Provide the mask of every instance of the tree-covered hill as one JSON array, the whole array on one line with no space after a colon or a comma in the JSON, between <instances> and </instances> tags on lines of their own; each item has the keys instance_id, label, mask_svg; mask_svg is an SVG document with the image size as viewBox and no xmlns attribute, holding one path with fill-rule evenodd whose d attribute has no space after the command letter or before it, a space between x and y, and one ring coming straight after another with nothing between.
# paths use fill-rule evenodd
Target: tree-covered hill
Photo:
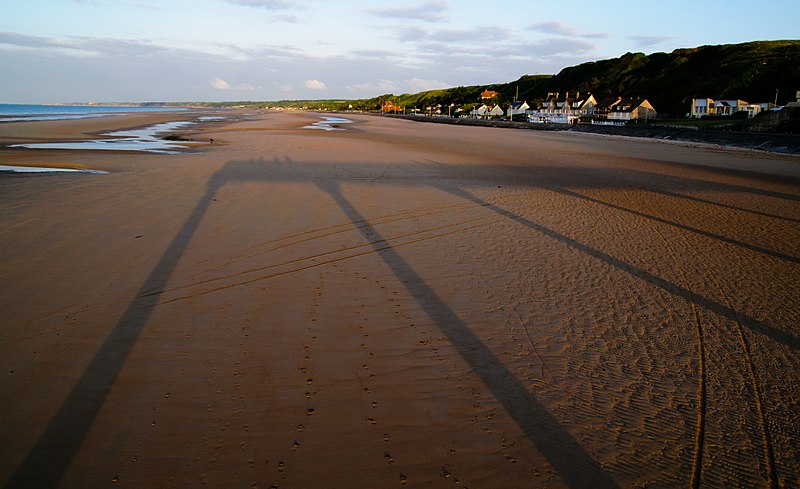
<instances>
[{"instance_id":1,"label":"tree-covered hill","mask_svg":"<svg viewBox=\"0 0 800 489\"><path fill-rule=\"evenodd\" d=\"M370 99L348 102L356 108L368 109L388 99L401 106L423 110L430 105L466 105L480 103L480 92L486 88L500 93L498 103L508 103L519 95L519 99L534 102L545 98L548 92L593 93L596 99L615 96L648 98L660 113L681 116L687 114L693 97L706 97L718 99L742 99L751 103L774 102L777 90L779 104L795 100L795 94L800 88L800 40L764 41L735 44L679 49L669 53L628 53L618 58L585 63L564 69L555 76L524 76L513 82L495 85L453 88L397 96L389 94Z\"/></svg>"}]
</instances>

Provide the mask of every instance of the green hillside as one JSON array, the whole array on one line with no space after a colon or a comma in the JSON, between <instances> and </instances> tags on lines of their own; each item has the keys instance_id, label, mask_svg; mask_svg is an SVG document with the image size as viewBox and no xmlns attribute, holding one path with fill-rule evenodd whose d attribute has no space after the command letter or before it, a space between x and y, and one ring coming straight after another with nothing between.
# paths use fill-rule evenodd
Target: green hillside
<instances>
[{"instance_id":1,"label":"green hillside","mask_svg":"<svg viewBox=\"0 0 800 489\"><path fill-rule=\"evenodd\" d=\"M390 100L401 106L423 110L429 105L473 105L480 102L480 93L486 88L501 93L499 103L507 103L514 99L518 89L520 100L535 102L545 98L548 92L572 92L593 93L598 100L610 96L641 97L649 99L660 113L681 116L688 112L692 97L743 99L751 103L774 102L777 89L779 105L795 100L795 94L800 88L800 40L762 41L731 45L707 46L676 50L671 53L628 53L618 58L585 63L564 69L555 76L524 76L513 82L495 85L453 88L397 96L390 94L370 99L347 102L355 108L370 109L382 102Z\"/></svg>"}]
</instances>

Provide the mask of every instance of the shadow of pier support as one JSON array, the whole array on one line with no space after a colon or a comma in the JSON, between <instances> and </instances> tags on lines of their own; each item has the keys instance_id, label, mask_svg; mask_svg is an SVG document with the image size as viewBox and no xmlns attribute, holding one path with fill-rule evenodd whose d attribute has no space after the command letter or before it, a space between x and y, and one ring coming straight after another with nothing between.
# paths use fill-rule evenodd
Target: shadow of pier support
<instances>
[{"instance_id":1,"label":"shadow of pier support","mask_svg":"<svg viewBox=\"0 0 800 489\"><path fill-rule=\"evenodd\" d=\"M385 249L384 238L369 222L344 196L336 182L319 182L319 187L329 194L352 223L360 223L359 230L366 240L373 242L378 254L434 324L438 327L513 419L525 435L536 447L563 481L573 489L605 488L618 488L617 484L546 408L534 396L490 349L442 299L413 268L410 264L391 247Z\"/></svg>"}]
</instances>

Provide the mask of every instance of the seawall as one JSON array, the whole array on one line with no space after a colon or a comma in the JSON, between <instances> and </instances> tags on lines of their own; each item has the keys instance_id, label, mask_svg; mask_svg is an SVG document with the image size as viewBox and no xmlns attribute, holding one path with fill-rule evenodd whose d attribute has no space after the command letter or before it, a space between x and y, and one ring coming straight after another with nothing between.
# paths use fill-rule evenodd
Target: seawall
<instances>
[{"instance_id":1,"label":"seawall","mask_svg":"<svg viewBox=\"0 0 800 489\"><path fill-rule=\"evenodd\" d=\"M525 130L570 131L608 135L645 138L691 142L752 149L789 154L800 154L800 135L788 134L760 133L687 129L651 125L633 126L608 126L581 124L577 125L555 124L538 124L497 120L487 120L467 118L437 117L414 115L386 115L390 117L400 118L422 122L520 129Z\"/></svg>"}]
</instances>

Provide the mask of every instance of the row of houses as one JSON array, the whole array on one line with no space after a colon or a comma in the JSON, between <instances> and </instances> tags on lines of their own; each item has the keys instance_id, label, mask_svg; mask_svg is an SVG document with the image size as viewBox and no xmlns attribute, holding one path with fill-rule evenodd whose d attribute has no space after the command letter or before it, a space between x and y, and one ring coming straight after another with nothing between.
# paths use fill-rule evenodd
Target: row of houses
<instances>
[{"instance_id":1,"label":"row of houses","mask_svg":"<svg viewBox=\"0 0 800 489\"><path fill-rule=\"evenodd\" d=\"M569 93L548 93L546 98L534 107L525 102L515 101L505 109L499 104L490 104L492 100L500 96L498 92L486 89L481 94L482 105L471 110L468 115L477 118L493 118L506 117L512 120L527 120L534 123L549 123L572 124L579 122L590 122L594 124L605 124L620 125L639 120L646 122L657 118L657 112L648 99L615 97L598 100L590 93L583 95L579 92ZM762 111L775 109L777 105L770 103L761 103L753 104L737 99L724 99L694 98L688 116L696 118L707 116L730 116L737 113L746 113L750 119ZM405 112L405 109L388 100L382 107L383 112ZM442 113L440 105L425 109L432 115ZM454 113L463 117L466 113L457 108ZM448 116L453 111L454 103L447 107ZM798 103L800 103L800 91L798 91Z\"/></svg>"},{"instance_id":2,"label":"row of houses","mask_svg":"<svg viewBox=\"0 0 800 489\"><path fill-rule=\"evenodd\" d=\"M699 118L706 116L729 116L739 112L746 112L748 117L751 118L763 111L775 108L775 104L765 102L761 103L751 104L743 100L733 99L727 99L693 98L691 106L690 117Z\"/></svg>"},{"instance_id":3,"label":"row of houses","mask_svg":"<svg viewBox=\"0 0 800 489\"><path fill-rule=\"evenodd\" d=\"M511 119L526 119L530 122L539 123L549 123L572 124L576 123L580 120L589 120L593 123L610 124L622 124L639 119L650 120L655 119L657 112L650 102L641 98L625 98L619 97L604 99L597 101L592 94L587 94L582 97L580 91L572 94L568 92L562 97L560 93L548 93L547 97L535 107L531 107L527 102L514 102L504 112L499 104L492 107L485 104L473 110L470 115L474 117L483 118L498 116L505 116Z\"/></svg>"}]
</instances>

